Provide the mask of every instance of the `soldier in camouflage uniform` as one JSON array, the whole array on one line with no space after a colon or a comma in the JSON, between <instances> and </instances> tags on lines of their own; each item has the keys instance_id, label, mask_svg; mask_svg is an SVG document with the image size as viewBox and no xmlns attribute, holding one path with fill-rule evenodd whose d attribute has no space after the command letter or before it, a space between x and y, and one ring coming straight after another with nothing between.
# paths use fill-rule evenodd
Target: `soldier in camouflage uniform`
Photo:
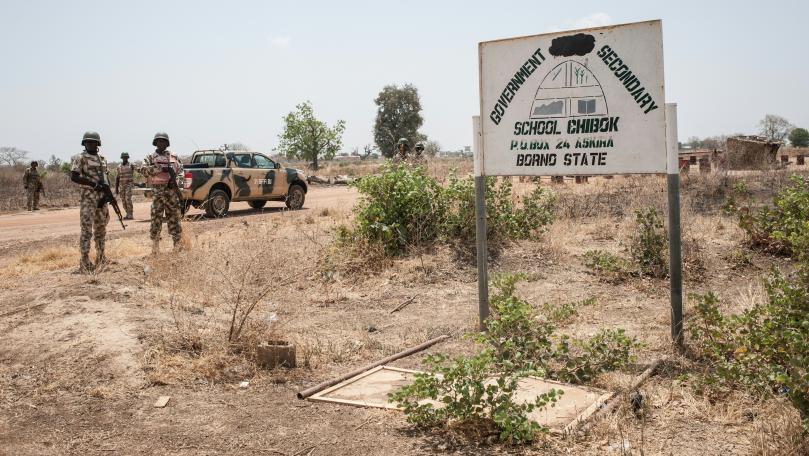
<instances>
[{"instance_id":1,"label":"soldier in camouflage uniform","mask_svg":"<svg viewBox=\"0 0 809 456\"><path fill-rule=\"evenodd\" d=\"M406 138L402 138L398 141L396 153L394 154L393 161L398 163L399 162L403 162L407 161L408 157L409 149L409 145Z\"/></svg>"},{"instance_id":2,"label":"soldier in camouflage uniform","mask_svg":"<svg viewBox=\"0 0 809 456\"><path fill-rule=\"evenodd\" d=\"M81 190L80 215L81 234L80 239L80 250L81 254L80 271L89 272L105 263L105 245L106 227L109 220L109 215L107 203L98 208L98 203L103 197L102 191L109 186L109 180L106 159L97 152L101 144L100 135L95 132L85 132L81 143L85 150L72 158L71 169L71 180L79 185ZM89 257L90 241L94 236L96 251L96 262L94 266Z\"/></svg>"},{"instance_id":3,"label":"soldier in camouflage uniform","mask_svg":"<svg viewBox=\"0 0 809 456\"><path fill-rule=\"evenodd\" d=\"M33 161L28 169L26 169L23 176L23 182L27 195L27 211L35 211L39 210L38 206L39 202L39 194L42 189L42 185L40 176L37 170L39 162Z\"/></svg>"},{"instance_id":4,"label":"soldier in camouflage uniform","mask_svg":"<svg viewBox=\"0 0 809 456\"><path fill-rule=\"evenodd\" d=\"M425 164L426 158L424 154L424 150L425 148L423 142L418 142L415 147L415 154L409 158L410 163L417 166Z\"/></svg>"},{"instance_id":5,"label":"soldier in camouflage uniform","mask_svg":"<svg viewBox=\"0 0 809 456\"><path fill-rule=\"evenodd\" d=\"M175 252L182 248L181 239L182 230L181 223L182 214L181 203L177 190L170 185L170 179L169 168L174 169L175 176L183 176L183 168L177 156L166 150L170 144L168 134L160 132L155 135L153 143L157 150L145 158L143 166L139 171L146 176L153 191L153 200L151 208L151 220L150 237L152 241L152 254L158 254L160 238L163 220L167 222L169 232L173 239Z\"/></svg>"},{"instance_id":6,"label":"soldier in camouflage uniform","mask_svg":"<svg viewBox=\"0 0 809 456\"><path fill-rule=\"evenodd\" d=\"M120 195L123 201L123 205L126 213L125 220L133 220L133 213L132 194L134 174L134 167L129 161L129 155L126 151L121 154L122 164L119 166L115 184L116 194Z\"/></svg>"}]
</instances>

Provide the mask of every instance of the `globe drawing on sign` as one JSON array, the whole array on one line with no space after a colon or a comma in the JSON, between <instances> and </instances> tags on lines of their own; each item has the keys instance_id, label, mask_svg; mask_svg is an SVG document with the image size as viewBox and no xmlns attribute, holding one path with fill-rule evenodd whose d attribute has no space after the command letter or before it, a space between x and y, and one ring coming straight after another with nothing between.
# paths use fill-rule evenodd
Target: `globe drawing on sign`
<instances>
[{"instance_id":1,"label":"globe drawing on sign","mask_svg":"<svg viewBox=\"0 0 809 456\"><path fill-rule=\"evenodd\" d=\"M532 105L530 115L531 119L608 115L608 108L602 87L592 72L584 65L576 61L569 60L555 66L545 77L541 82Z\"/></svg>"}]
</instances>

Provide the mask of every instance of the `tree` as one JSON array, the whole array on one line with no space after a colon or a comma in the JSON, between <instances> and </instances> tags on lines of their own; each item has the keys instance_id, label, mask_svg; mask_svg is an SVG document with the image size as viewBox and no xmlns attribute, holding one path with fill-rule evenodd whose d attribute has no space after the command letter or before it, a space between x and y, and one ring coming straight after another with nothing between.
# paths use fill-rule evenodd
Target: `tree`
<instances>
[{"instance_id":1,"label":"tree","mask_svg":"<svg viewBox=\"0 0 809 456\"><path fill-rule=\"evenodd\" d=\"M435 140L428 140L425 144L425 152L428 156L435 157L440 151L441 147L439 143Z\"/></svg>"},{"instance_id":2,"label":"tree","mask_svg":"<svg viewBox=\"0 0 809 456\"><path fill-rule=\"evenodd\" d=\"M698 137L694 136L688 139L688 143L687 143L690 147L692 149L699 149L702 144L701 140Z\"/></svg>"},{"instance_id":3,"label":"tree","mask_svg":"<svg viewBox=\"0 0 809 456\"><path fill-rule=\"evenodd\" d=\"M324 122L315 118L311 102L307 101L296 106L296 111L289 113L284 119L285 126L283 133L279 137L280 143L277 149L289 158L302 159L312 163L312 168L318 170L318 159L331 159L342 146L342 135L345 128L345 120L339 120L331 128Z\"/></svg>"},{"instance_id":4,"label":"tree","mask_svg":"<svg viewBox=\"0 0 809 456\"><path fill-rule=\"evenodd\" d=\"M416 87L410 84L406 84L401 87L394 85L385 86L374 101L377 106L377 114L374 129L374 140L379 151L386 157L393 157L397 141L401 138L405 138L409 141L412 149L415 142L422 138L418 132L423 123L423 119L420 113L422 109Z\"/></svg>"},{"instance_id":5,"label":"tree","mask_svg":"<svg viewBox=\"0 0 809 456\"><path fill-rule=\"evenodd\" d=\"M50 159L48 160L47 167L48 170L57 171L61 169L62 162L63 161L54 155L51 155Z\"/></svg>"},{"instance_id":6,"label":"tree","mask_svg":"<svg viewBox=\"0 0 809 456\"><path fill-rule=\"evenodd\" d=\"M780 116L771 114L767 114L759 123L760 130L760 134L768 139L775 141L784 141L793 127L786 119Z\"/></svg>"},{"instance_id":7,"label":"tree","mask_svg":"<svg viewBox=\"0 0 809 456\"><path fill-rule=\"evenodd\" d=\"M793 147L805 147L809 146L809 131L804 128L795 128L790 131L788 139L790 143Z\"/></svg>"},{"instance_id":8,"label":"tree","mask_svg":"<svg viewBox=\"0 0 809 456\"><path fill-rule=\"evenodd\" d=\"M6 165L7 166L13 166L25 161L28 155L28 152L23 150L18 149L15 147L0 147L0 166Z\"/></svg>"},{"instance_id":9,"label":"tree","mask_svg":"<svg viewBox=\"0 0 809 456\"><path fill-rule=\"evenodd\" d=\"M363 146L363 151L361 157L362 160L365 160L369 158L374 151L376 147L370 144L367 144Z\"/></svg>"}]
</instances>

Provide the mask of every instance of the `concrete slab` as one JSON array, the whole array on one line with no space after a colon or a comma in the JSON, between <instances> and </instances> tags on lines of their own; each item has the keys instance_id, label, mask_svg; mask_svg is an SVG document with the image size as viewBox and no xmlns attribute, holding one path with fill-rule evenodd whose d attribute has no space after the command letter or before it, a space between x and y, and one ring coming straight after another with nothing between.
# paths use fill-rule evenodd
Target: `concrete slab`
<instances>
[{"instance_id":1,"label":"concrete slab","mask_svg":"<svg viewBox=\"0 0 809 456\"><path fill-rule=\"evenodd\" d=\"M534 399L539 395L553 389L565 391L555 406L533 412L529 418L557 433L564 433L586 419L606 403L613 393L598 389L552 381L533 377L529 377L520 381L515 400L526 402ZM385 366L379 366L311 396L308 400L387 409L397 409L396 405L388 401L388 394L411 382L417 371Z\"/></svg>"}]
</instances>

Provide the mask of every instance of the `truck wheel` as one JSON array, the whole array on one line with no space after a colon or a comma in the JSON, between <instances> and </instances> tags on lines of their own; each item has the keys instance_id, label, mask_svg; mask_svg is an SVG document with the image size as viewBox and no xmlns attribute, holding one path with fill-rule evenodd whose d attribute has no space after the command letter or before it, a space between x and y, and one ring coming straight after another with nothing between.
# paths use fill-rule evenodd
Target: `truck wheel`
<instances>
[{"instance_id":1,"label":"truck wheel","mask_svg":"<svg viewBox=\"0 0 809 456\"><path fill-rule=\"evenodd\" d=\"M267 201L265 200L253 200L248 202L249 205L254 209L261 209L266 205Z\"/></svg>"},{"instance_id":2,"label":"truck wheel","mask_svg":"<svg viewBox=\"0 0 809 456\"><path fill-rule=\"evenodd\" d=\"M301 186L297 184L291 185L287 196L285 201L286 207L292 210L298 210L302 208L304 204L305 198L305 194L304 190Z\"/></svg>"},{"instance_id":3,"label":"truck wheel","mask_svg":"<svg viewBox=\"0 0 809 456\"><path fill-rule=\"evenodd\" d=\"M205 205L206 214L208 217L219 218L224 217L228 214L230 199L225 191L217 189L212 191L209 195L208 200Z\"/></svg>"}]
</instances>

